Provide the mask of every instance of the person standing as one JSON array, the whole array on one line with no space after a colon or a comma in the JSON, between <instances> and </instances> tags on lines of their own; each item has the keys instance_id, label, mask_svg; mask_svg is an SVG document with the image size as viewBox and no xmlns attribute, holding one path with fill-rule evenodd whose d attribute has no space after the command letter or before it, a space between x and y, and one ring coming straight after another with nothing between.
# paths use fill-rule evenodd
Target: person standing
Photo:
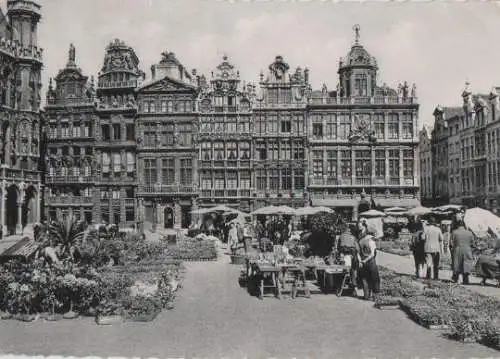
<instances>
[{"instance_id":1,"label":"person standing","mask_svg":"<svg viewBox=\"0 0 500 359\"><path fill-rule=\"evenodd\" d=\"M361 223L361 237L359 244L360 251L359 252L359 276L363 284L364 299L367 300L378 295L380 288L380 280L378 268L376 262L376 246L374 236L377 232L372 229L367 227L366 223Z\"/></svg>"},{"instance_id":2,"label":"person standing","mask_svg":"<svg viewBox=\"0 0 500 359\"><path fill-rule=\"evenodd\" d=\"M425 261L425 248L424 250L425 242L425 238L423 232L424 229L422 220L415 224L415 231L412 235L411 243L410 244L410 248L413 254L415 266L415 274L417 279L423 277L423 272Z\"/></svg>"},{"instance_id":3,"label":"person standing","mask_svg":"<svg viewBox=\"0 0 500 359\"><path fill-rule=\"evenodd\" d=\"M470 230L466 229L463 220L460 220L458 224L458 228L453 231L451 236L451 240L453 251L452 255L453 257L453 272L452 281L456 283L458 280L460 275L462 275L463 284L469 284L469 276L473 268L474 263L472 251L474 244L474 235Z\"/></svg>"},{"instance_id":4,"label":"person standing","mask_svg":"<svg viewBox=\"0 0 500 359\"><path fill-rule=\"evenodd\" d=\"M358 264L359 247L356 238L352 233L351 228L347 225L343 232L340 236L339 240L338 249L339 253L345 257L349 256L351 260L350 270L351 284L354 290L357 286L358 275L359 263Z\"/></svg>"},{"instance_id":5,"label":"person standing","mask_svg":"<svg viewBox=\"0 0 500 359\"><path fill-rule=\"evenodd\" d=\"M435 218L431 217L429 220L429 224L425 226L423 234L425 241L424 246L425 260L427 268L426 278L431 280L431 273L432 271L434 281L439 279L439 268L440 258L443 253L443 235L440 228L436 224Z\"/></svg>"},{"instance_id":6,"label":"person standing","mask_svg":"<svg viewBox=\"0 0 500 359\"><path fill-rule=\"evenodd\" d=\"M228 236L228 244L230 248L232 254L236 253L236 252L238 248L238 232L236 227L234 223L231 223L227 226L229 227Z\"/></svg>"}]
</instances>

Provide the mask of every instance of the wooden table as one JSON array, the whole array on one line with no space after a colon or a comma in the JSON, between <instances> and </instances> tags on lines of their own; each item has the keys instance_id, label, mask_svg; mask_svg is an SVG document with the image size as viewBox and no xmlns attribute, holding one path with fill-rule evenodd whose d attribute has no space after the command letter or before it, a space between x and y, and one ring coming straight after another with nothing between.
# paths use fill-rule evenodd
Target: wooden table
<instances>
[{"instance_id":1,"label":"wooden table","mask_svg":"<svg viewBox=\"0 0 500 359\"><path fill-rule=\"evenodd\" d=\"M278 278L281 270L280 268L269 264L254 263L254 267L256 270L257 274L261 276L260 281L260 298L263 299L264 295L264 288L271 288L275 290L275 295L279 300L281 297L281 292ZM266 284L265 281L266 278L271 278L271 284Z\"/></svg>"}]
</instances>

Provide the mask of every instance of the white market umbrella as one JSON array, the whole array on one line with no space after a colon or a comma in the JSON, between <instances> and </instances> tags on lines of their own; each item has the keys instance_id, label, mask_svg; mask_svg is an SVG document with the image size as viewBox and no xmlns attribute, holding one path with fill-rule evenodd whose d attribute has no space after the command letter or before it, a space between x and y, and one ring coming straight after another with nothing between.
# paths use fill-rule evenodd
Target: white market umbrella
<instances>
[{"instance_id":1,"label":"white market umbrella","mask_svg":"<svg viewBox=\"0 0 500 359\"><path fill-rule=\"evenodd\" d=\"M316 207L308 206L310 207L302 207L295 210L295 215L299 216L303 216L314 215L318 213L331 213L334 211L328 207L324 207L320 206Z\"/></svg>"},{"instance_id":2,"label":"white market umbrella","mask_svg":"<svg viewBox=\"0 0 500 359\"><path fill-rule=\"evenodd\" d=\"M379 217L385 217L386 215L385 213L375 210L372 209L372 210L367 211L360 214L360 217L374 218Z\"/></svg>"},{"instance_id":3,"label":"white market umbrella","mask_svg":"<svg viewBox=\"0 0 500 359\"><path fill-rule=\"evenodd\" d=\"M405 213L412 216L418 216L427 214L432 212L433 211L429 208L421 206L410 209Z\"/></svg>"},{"instance_id":4,"label":"white market umbrella","mask_svg":"<svg viewBox=\"0 0 500 359\"><path fill-rule=\"evenodd\" d=\"M291 215L291 216L295 215L296 211L292 208L288 206L282 205L284 206L278 206L276 209L276 210L275 214L282 215Z\"/></svg>"},{"instance_id":5,"label":"white market umbrella","mask_svg":"<svg viewBox=\"0 0 500 359\"><path fill-rule=\"evenodd\" d=\"M445 212L452 211L459 211L464 207L460 205L448 204L450 205L445 205L433 208L433 211Z\"/></svg>"},{"instance_id":6,"label":"white market umbrella","mask_svg":"<svg viewBox=\"0 0 500 359\"><path fill-rule=\"evenodd\" d=\"M463 218L465 226L478 236L482 237L487 234L489 229L497 233L500 228L500 218L491 212L482 208L476 207L477 208L467 209Z\"/></svg>"},{"instance_id":7,"label":"white market umbrella","mask_svg":"<svg viewBox=\"0 0 500 359\"><path fill-rule=\"evenodd\" d=\"M278 207L270 205L272 206L266 206L258 209L252 212L251 215L267 215L274 214L276 210L276 208Z\"/></svg>"},{"instance_id":8,"label":"white market umbrella","mask_svg":"<svg viewBox=\"0 0 500 359\"><path fill-rule=\"evenodd\" d=\"M394 212L396 213L401 212L405 212L409 209L401 207L400 207L389 207L391 208L384 209L384 212L388 213L389 212Z\"/></svg>"}]
</instances>

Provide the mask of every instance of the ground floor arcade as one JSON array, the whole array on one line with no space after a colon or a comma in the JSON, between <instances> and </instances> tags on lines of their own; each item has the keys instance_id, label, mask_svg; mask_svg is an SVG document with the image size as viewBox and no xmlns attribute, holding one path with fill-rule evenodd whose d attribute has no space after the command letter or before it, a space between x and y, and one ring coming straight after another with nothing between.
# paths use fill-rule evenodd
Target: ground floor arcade
<instances>
[{"instance_id":1,"label":"ground floor arcade","mask_svg":"<svg viewBox=\"0 0 500 359\"><path fill-rule=\"evenodd\" d=\"M2 237L23 233L27 227L32 227L34 223L40 222L41 190L41 185L37 182L30 182L2 179L0 189L0 226Z\"/></svg>"}]
</instances>

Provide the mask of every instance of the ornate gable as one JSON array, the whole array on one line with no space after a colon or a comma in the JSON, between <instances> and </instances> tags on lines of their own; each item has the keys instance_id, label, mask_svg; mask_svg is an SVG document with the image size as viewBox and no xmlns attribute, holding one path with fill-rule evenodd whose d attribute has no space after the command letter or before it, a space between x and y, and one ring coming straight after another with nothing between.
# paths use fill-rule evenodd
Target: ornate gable
<instances>
[{"instance_id":1,"label":"ornate gable","mask_svg":"<svg viewBox=\"0 0 500 359\"><path fill-rule=\"evenodd\" d=\"M167 77L145 85L139 89L139 92L196 92L196 88L193 86Z\"/></svg>"}]
</instances>

